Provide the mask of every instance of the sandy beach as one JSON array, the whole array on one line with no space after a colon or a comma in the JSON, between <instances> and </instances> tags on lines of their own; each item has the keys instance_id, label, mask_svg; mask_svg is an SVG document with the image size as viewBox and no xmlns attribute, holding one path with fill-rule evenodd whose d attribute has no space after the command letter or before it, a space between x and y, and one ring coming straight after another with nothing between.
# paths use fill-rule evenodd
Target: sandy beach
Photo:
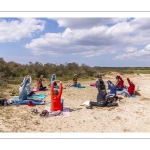
<instances>
[{"instance_id":1,"label":"sandy beach","mask_svg":"<svg viewBox=\"0 0 150 150\"><path fill-rule=\"evenodd\" d=\"M69 106L70 116L68 117L64 117L54 118L48 117L46 118L39 115L46 107L50 107L50 88L48 91L38 92L48 95L45 99L46 103L45 105L37 105L32 107L25 105L15 106L17 105L5 106L0 106L0 132L29 132L27 133L34 132L38 132L42 133L47 132L51 133L52 132L58 133L62 132L66 133L67 132L100 132L98 133L107 132L114 132L112 133L121 132L150 132L150 108L149 110L150 105L149 100L150 102L150 87L149 83L150 79L150 74L142 74L138 75L134 74L132 75L121 75L124 81L125 85L129 86L126 79L128 76L135 84L139 86L139 92L142 96L137 96L134 98L128 98L121 95L122 99L117 107L93 107L93 109L86 109L86 107L80 105L84 102L89 100L92 101L96 101L97 91L95 87L90 86L91 83L95 83L95 79L84 81L78 80L83 85L87 87L82 89L68 87L63 90L62 98L64 99L64 106ZM114 82L116 81L114 73L102 77L106 84L106 82L108 79ZM31 111L36 108L39 112L38 114L33 114ZM63 82L63 86L71 83L71 81ZM43 84L47 86L48 82L44 81ZM36 83L33 83L31 87L35 87Z\"/></svg>"}]
</instances>

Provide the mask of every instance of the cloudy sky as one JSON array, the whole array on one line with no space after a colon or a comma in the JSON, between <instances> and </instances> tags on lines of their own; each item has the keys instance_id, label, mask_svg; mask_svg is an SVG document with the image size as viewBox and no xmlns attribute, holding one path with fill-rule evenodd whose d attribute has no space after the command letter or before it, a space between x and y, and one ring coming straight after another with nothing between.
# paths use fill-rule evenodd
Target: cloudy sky
<instances>
[{"instance_id":1,"label":"cloudy sky","mask_svg":"<svg viewBox=\"0 0 150 150\"><path fill-rule=\"evenodd\" d=\"M149 66L150 62L150 18L120 18L118 17L110 18L47 18L0 18L0 57L3 57L5 61L13 61L24 64L31 62L51 63L64 64L67 62L75 62L81 65L82 63L86 64L90 66L123 67L145 67Z\"/></svg>"}]
</instances>

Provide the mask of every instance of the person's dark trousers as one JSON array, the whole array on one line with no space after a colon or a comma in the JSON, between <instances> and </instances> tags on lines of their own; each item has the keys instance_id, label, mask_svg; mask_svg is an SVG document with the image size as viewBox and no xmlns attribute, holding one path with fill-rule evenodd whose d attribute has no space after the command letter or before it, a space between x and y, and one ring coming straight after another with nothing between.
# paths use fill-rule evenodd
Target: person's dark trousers
<instances>
[{"instance_id":1,"label":"person's dark trousers","mask_svg":"<svg viewBox=\"0 0 150 150\"><path fill-rule=\"evenodd\" d=\"M42 83L39 90L42 91L44 91L46 88L46 86L43 86Z\"/></svg>"},{"instance_id":2,"label":"person's dark trousers","mask_svg":"<svg viewBox=\"0 0 150 150\"><path fill-rule=\"evenodd\" d=\"M26 96L33 96L31 95L36 94L32 91Z\"/></svg>"},{"instance_id":3,"label":"person's dark trousers","mask_svg":"<svg viewBox=\"0 0 150 150\"><path fill-rule=\"evenodd\" d=\"M94 102L90 101L90 104L93 106L99 106L98 103L99 102Z\"/></svg>"},{"instance_id":4,"label":"person's dark trousers","mask_svg":"<svg viewBox=\"0 0 150 150\"><path fill-rule=\"evenodd\" d=\"M47 88L45 87L39 87L41 88L38 90L43 91Z\"/></svg>"},{"instance_id":5,"label":"person's dark trousers","mask_svg":"<svg viewBox=\"0 0 150 150\"><path fill-rule=\"evenodd\" d=\"M117 87L117 91L122 91L124 89Z\"/></svg>"}]
</instances>

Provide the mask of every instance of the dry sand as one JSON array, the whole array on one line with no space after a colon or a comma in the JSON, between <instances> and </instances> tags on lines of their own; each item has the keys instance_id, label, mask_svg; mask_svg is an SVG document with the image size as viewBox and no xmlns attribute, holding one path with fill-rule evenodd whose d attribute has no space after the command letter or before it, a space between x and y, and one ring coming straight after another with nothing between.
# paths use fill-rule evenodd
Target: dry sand
<instances>
[{"instance_id":1,"label":"dry sand","mask_svg":"<svg viewBox=\"0 0 150 150\"><path fill-rule=\"evenodd\" d=\"M26 105L16 106L15 105L11 106L5 106L0 107L0 132L58 132L56 133L63 132L100 132L98 133L105 132L150 132L150 87L149 83L150 79L150 75L121 75L125 82L125 85L128 85L126 78L128 77L136 84L134 85L139 85L141 96L136 96L136 98L126 98L122 96L124 98L120 102L118 107L93 107L93 109L86 109L86 107L80 105L84 102L89 100L96 101L97 91L95 87L90 86L91 83L95 83L95 79L86 81L78 81L87 87L82 89L73 88L69 87L63 90L62 99L63 97L65 106L69 106L71 116L64 118L48 118L40 117L40 115L31 113L32 108L36 108L40 112L46 108L44 107L49 107L50 97L50 93L48 89L48 91L40 92L41 93L47 94L47 97L45 98L46 104L32 107ZM102 79L106 82L108 79L115 83L115 74L109 74L109 76L106 76ZM71 83L71 81L67 83L63 83L63 86ZM48 82L44 82L43 85L48 85ZM34 82L31 87L35 86Z\"/></svg>"}]
</instances>

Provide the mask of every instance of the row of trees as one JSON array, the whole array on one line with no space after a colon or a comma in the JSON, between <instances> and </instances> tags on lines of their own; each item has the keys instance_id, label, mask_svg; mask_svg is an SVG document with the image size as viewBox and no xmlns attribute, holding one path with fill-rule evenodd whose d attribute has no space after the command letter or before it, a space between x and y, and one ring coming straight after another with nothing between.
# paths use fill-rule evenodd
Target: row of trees
<instances>
[{"instance_id":1,"label":"row of trees","mask_svg":"<svg viewBox=\"0 0 150 150\"><path fill-rule=\"evenodd\" d=\"M78 74L79 77L84 77L84 78L96 76L95 75L100 72L104 74L108 73L111 71L115 71L125 73L133 73L132 70L136 69L134 68L124 67L101 67L99 66L91 67L85 64L80 65L80 66L76 63L75 62L71 63L60 64L58 65L50 63L43 64L39 62L35 62L35 63L30 62L27 64L23 64L17 63L13 61L7 62L2 58L0 58L0 81L1 83L8 79L10 80L16 78L18 79L24 77L25 75L30 74L34 80L35 79L37 78L42 74L43 74L45 78L50 78L53 73L54 73L58 76L56 77L61 77L65 80L70 79L72 78L73 74ZM144 67L142 68L136 68L137 69L145 69ZM146 68L146 69L150 69L150 68Z\"/></svg>"}]
</instances>

